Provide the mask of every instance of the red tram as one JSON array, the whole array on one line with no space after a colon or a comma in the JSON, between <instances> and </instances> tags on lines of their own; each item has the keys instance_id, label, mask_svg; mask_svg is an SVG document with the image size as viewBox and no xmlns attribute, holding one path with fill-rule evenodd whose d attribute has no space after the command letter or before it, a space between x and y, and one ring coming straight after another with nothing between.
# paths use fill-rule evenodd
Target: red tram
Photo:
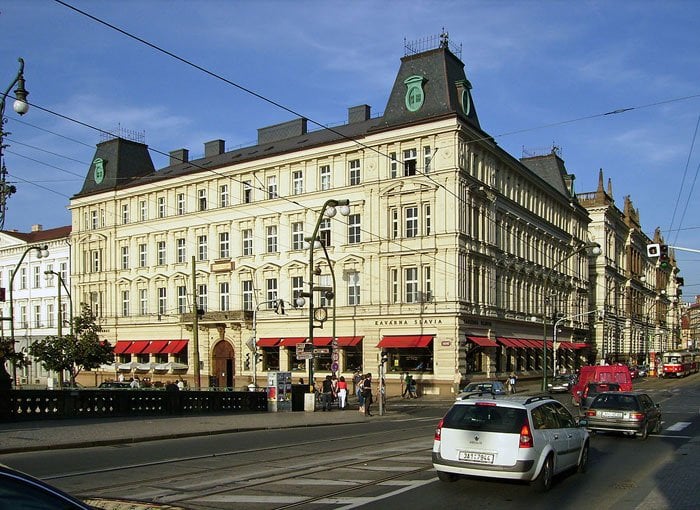
<instances>
[{"instance_id":1,"label":"red tram","mask_svg":"<svg viewBox=\"0 0 700 510\"><path fill-rule=\"evenodd\" d=\"M699 361L697 354L689 351L672 351L663 354L662 369L662 377L683 377L698 371L699 367Z\"/></svg>"}]
</instances>

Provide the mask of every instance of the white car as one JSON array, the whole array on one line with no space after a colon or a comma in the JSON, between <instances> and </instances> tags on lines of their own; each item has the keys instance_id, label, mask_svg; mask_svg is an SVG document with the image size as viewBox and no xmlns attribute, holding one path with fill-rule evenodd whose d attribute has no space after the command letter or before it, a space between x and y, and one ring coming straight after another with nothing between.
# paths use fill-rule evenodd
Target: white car
<instances>
[{"instance_id":1,"label":"white car","mask_svg":"<svg viewBox=\"0 0 700 510\"><path fill-rule=\"evenodd\" d=\"M574 469L584 473L588 461L589 435L585 427L579 425L574 417L561 403L546 396L494 396L474 394L465 394L460 396L436 427L432 456L433 465L440 481L454 481L462 475L534 482L542 492L550 489L554 475L568 469Z\"/></svg>"}]
</instances>

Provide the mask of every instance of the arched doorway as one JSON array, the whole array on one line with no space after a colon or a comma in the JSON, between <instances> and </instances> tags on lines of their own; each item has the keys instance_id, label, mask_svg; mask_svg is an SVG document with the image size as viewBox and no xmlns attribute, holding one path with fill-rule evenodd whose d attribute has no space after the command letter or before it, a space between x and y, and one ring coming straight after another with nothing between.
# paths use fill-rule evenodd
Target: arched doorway
<instances>
[{"instance_id":1,"label":"arched doorway","mask_svg":"<svg viewBox=\"0 0 700 510\"><path fill-rule=\"evenodd\" d=\"M210 386L215 387L234 388L234 363L235 353L233 348L229 342L225 340L221 340L214 346L213 353L212 373L210 376Z\"/></svg>"}]
</instances>

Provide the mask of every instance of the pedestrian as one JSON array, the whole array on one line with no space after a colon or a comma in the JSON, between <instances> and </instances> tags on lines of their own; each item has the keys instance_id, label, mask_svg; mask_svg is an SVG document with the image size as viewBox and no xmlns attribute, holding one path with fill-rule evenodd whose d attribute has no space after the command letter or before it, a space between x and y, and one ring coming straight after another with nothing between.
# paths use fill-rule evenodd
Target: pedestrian
<instances>
[{"instance_id":1,"label":"pedestrian","mask_svg":"<svg viewBox=\"0 0 700 510\"><path fill-rule=\"evenodd\" d=\"M371 406L373 397L372 392L371 379L372 377L371 373L367 373L362 384L363 392L362 392L364 403L364 412L365 416L373 416L370 411Z\"/></svg>"},{"instance_id":2,"label":"pedestrian","mask_svg":"<svg viewBox=\"0 0 700 510\"><path fill-rule=\"evenodd\" d=\"M334 373L331 377L332 403L334 404L338 399L338 381L337 377Z\"/></svg>"},{"instance_id":3,"label":"pedestrian","mask_svg":"<svg viewBox=\"0 0 700 510\"><path fill-rule=\"evenodd\" d=\"M330 375L327 375L322 384L322 411L331 411L332 393L332 379Z\"/></svg>"},{"instance_id":4,"label":"pedestrian","mask_svg":"<svg viewBox=\"0 0 700 510\"><path fill-rule=\"evenodd\" d=\"M411 375L411 378L409 384L409 390L408 397L411 398L418 398L417 393L417 384L415 380Z\"/></svg>"},{"instance_id":5,"label":"pedestrian","mask_svg":"<svg viewBox=\"0 0 700 510\"><path fill-rule=\"evenodd\" d=\"M509 379L510 393L515 394L517 390L516 389L517 377L515 373L511 372Z\"/></svg>"},{"instance_id":6,"label":"pedestrian","mask_svg":"<svg viewBox=\"0 0 700 510\"><path fill-rule=\"evenodd\" d=\"M365 375L361 374L356 387L356 395L358 399L359 412L364 414L364 398L363 387Z\"/></svg>"},{"instance_id":7,"label":"pedestrian","mask_svg":"<svg viewBox=\"0 0 700 510\"><path fill-rule=\"evenodd\" d=\"M357 395L358 394L358 390L360 383L362 377L359 371L355 370L352 381L353 383L353 394Z\"/></svg>"},{"instance_id":8,"label":"pedestrian","mask_svg":"<svg viewBox=\"0 0 700 510\"><path fill-rule=\"evenodd\" d=\"M182 379L178 379L177 378L176 383L178 390L184 390L184 382Z\"/></svg>"},{"instance_id":9,"label":"pedestrian","mask_svg":"<svg viewBox=\"0 0 700 510\"><path fill-rule=\"evenodd\" d=\"M404 384L404 389L402 393L402 398L407 398L407 394L410 398L410 388L412 380L412 375L405 371L403 380Z\"/></svg>"},{"instance_id":10,"label":"pedestrian","mask_svg":"<svg viewBox=\"0 0 700 510\"><path fill-rule=\"evenodd\" d=\"M130 384L130 388L135 389L139 389L140 387L140 382L138 376L137 376L131 380Z\"/></svg>"},{"instance_id":11,"label":"pedestrian","mask_svg":"<svg viewBox=\"0 0 700 510\"><path fill-rule=\"evenodd\" d=\"M347 398L347 394L348 386L343 375L342 374L338 380L337 386L338 390L339 407L342 411L346 409Z\"/></svg>"}]
</instances>

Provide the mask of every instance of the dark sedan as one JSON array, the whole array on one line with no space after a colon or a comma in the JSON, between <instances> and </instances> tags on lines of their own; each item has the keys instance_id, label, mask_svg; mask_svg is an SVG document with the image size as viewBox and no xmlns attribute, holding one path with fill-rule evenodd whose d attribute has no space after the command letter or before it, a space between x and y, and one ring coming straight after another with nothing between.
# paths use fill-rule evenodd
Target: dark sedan
<instances>
[{"instance_id":1,"label":"dark sedan","mask_svg":"<svg viewBox=\"0 0 700 510\"><path fill-rule=\"evenodd\" d=\"M548 383L548 388L550 392L569 392L575 381L575 375L561 374L553 377Z\"/></svg>"},{"instance_id":2,"label":"dark sedan","mask_svg":"<svg viewBox=\"0 0 700 510\"><path fill-rule=\"evenodd\" d=\"M627 434L636 435L642 439L646 439L649 433L660 433L662 424L662 418L659 405L654 403L647 394L630 392L607 392L597 395L589 407L585 412L585 416L580 420L580 425L585 425L588 430L593 432L602 431L622 432Z\"/></svg>"},{"instance_id":3,"label":"dark sedan","mask_svg":"<svg viewBox=\"0 0 700 510\"><path fill-rule=\"evenodd\" d=\"M607 392L617 392L621 391L620 385L616 383L588 383L582 393L580 403L580 409L583 410L589 407L592 402L600 393Z\"/></svg>"},{"instance_id":4,"label":"dark sedan","mask_svg":"<svg viewBox=\"0 0 700 510\"><path fill-rule=\"evenodd\" d=\"M0 510L32 509L57 510L91 510L93 507L38 479L0 464Z\"/></svg>"}]
</instances>

